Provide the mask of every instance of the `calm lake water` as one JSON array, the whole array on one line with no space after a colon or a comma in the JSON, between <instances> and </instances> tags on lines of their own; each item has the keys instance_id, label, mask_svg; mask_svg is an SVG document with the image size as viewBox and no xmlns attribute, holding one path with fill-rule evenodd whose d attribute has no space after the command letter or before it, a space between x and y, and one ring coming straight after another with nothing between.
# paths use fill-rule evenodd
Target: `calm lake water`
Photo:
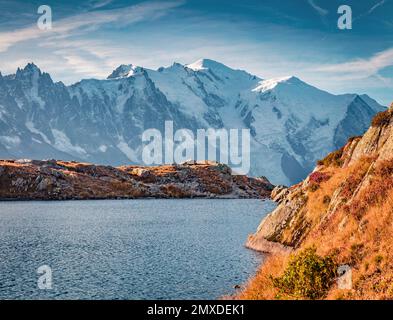
<instances>
[{"instance_id":1,"label":"calm lake water","mask_svg":"<svg viewBox=\"0 0 393 320\"><path fill-rule=\"evenodd\" d=\"M262 217L276 206L272 202L257 200L138 200L39 202L0 202L0 298L5 299L196 299L214 299L234 292L233 286L244 282L253 274L263 258L260 254L244 248L247 235L255 231ZM37 282L39 275L36 268L48 264L52 270L53 285L51 290L38 289Z\"/></svg>"}]
</instances>

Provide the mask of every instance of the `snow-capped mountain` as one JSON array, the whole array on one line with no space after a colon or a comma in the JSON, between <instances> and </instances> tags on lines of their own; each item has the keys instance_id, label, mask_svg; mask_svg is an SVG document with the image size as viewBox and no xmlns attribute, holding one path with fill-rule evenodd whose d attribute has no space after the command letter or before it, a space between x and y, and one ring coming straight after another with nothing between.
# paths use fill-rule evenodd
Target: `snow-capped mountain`
<instances>
[{"instance_id":1,"label":"snow-capped mountain","mask_svg":"<svg viewBox=\"0 0 393 320\"><path fill-rule=\"evenodd\" d=\"M249 128L251 133L251 175L268 177L275 184L290 184L300 181L313 169L316 160L345 144L348 137L361 134L367 129L374 114L384 108L368 96L352 94L334 95L311 86L295 77L263 80L242 70L235 70L215 61L204 59L188 65L174 64L170 67L151 70L132 65L121 65L105 80L83 80L71 86L53 82L49 74L43 72L33 63L11 75L0 76L0 158L55 158L115 165L131 163L141 163L141 133L148 128L164 129L165 120L172 120L176 129L185 128L195 131L201 128Z\"/></svg>"}]
</instances>

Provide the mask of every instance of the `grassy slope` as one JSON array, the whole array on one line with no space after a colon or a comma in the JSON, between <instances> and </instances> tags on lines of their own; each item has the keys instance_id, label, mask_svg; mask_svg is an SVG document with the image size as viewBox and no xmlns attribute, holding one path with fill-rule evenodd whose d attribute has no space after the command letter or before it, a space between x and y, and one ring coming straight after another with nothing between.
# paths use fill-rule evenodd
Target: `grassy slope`
<instances>
[{"instance_id":1,"label":"grassy slope","mask_svg":"<svg viewBox=\"0 0 393 320\"><path fill-rule=\"evenodd\" d=\"M302 189L302 194L307 197L305 214L297 218L306 221L309 228L307 235L290 255L286 254L271 255L238 296L239 299L291 299L296 297L290 294L282 294L273 284L272 277L281 277L288 268L288 261L307 248L315 247L317 254L322 257L333 256L338 265L346 264L352 267L353 290L340 290L335 283L324 293L323 298L330 299L393 299L393 293L393 220L393 159L380 161L375 161L379 154L373 154L365 156L348 166L342 166L342 162L336 152L325 159L324 165L309 177L310 181L306 190ZM283 234L282 242L290 241L297 223L293 223ZM336 210L331 210L334 204Z\"/></svg>"}]
</instances>

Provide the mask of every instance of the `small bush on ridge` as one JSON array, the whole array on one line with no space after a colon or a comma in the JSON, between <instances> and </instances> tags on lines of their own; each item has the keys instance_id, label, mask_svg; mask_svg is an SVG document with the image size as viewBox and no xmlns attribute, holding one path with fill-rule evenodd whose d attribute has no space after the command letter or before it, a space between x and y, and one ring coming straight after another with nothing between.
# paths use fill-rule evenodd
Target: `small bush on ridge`
<instances>
[{"instance_id":1,"label":"small bush on ridge","mask_svg":"<svg viewBox=\"0 0 393 320\"><path fill-rule=\"evenodd\" d=\"M377 113L372 120L372 124L371 122L372 127L381 127L389 124L393 114L392 110L389 109L382 112Z\"/></svg>"},{"instance_id":2,"label":"small bush on ridge","mask_svg":"<svg viewBox=\"0 0 393 320\"><path fill-rule=\"evenodd\" d=\"M339 149L329 154L323 159L318 161L318 165L330 166L334 166L338 167L342 166L343 162L341 158L343 154L344 148Z\"/></svg>"},{"instance_id":3,"label":"small bush on ridge","mask_svg":"<svg viewBox=\"0 0 393 320\"><path fill-rule=\"evenodd\" d=\"M304 250L292 257L282 276L275 278L271 277L274 286L279 290L281 294L287 295L298 298L318 299L324 297L331 286L334 282L337 274L337 265L332 256L322 257L316 254L316 249L312 247Z\"/></svg>"}]
</instances>

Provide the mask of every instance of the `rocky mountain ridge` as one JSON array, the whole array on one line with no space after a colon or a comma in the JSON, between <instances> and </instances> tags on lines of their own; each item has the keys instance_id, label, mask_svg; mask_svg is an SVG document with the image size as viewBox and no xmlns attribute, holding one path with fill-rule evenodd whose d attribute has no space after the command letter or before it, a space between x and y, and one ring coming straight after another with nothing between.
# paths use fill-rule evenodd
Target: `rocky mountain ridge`
<instances>
[{"instance_id":1,"label":"rocky mountain ridge","mask_svg":"<svg viewBox=\"0 0 393 320\"><path fill-rule=\"evenodd\" d=\"M126 166L116 167L96 165L85 163L50 160L25 160L0 160L0 200L74 200L97 199L124 199L147 198L259 198L263 199L268 198L273 187L266 178L250 178L246 176L232 175L231 170L228 166L206 161L156 167Z\"/></svg>"}]
</instances>

